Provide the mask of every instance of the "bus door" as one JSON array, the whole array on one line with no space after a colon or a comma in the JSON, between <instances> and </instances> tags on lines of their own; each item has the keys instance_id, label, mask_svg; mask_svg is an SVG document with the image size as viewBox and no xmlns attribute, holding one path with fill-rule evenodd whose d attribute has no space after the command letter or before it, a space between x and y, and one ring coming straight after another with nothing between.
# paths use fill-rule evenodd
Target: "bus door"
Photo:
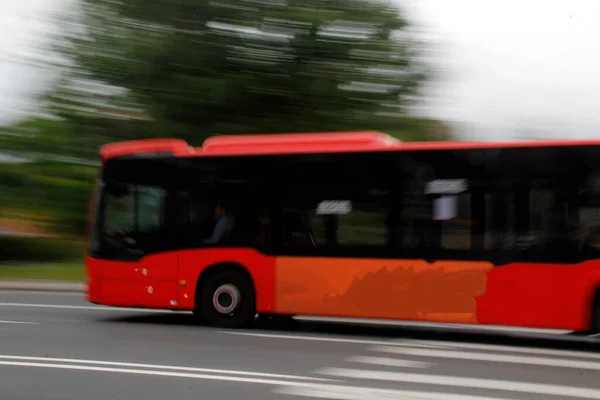
<instances>
[{"instance_id":1,"label":"bus door","mask_svg":"<svg viewBox=\"0 0 600 400\"><path fill-rule=\"evenodd\" d=\"M107 191L104 202L102 286L103 301L115 305L166 308L170 308L176 305L177 260L178 256L176 251L170 251L169 230L166 216L168 193L160 187L133 185L111 185Z\"/></svg>"}]
</instances>

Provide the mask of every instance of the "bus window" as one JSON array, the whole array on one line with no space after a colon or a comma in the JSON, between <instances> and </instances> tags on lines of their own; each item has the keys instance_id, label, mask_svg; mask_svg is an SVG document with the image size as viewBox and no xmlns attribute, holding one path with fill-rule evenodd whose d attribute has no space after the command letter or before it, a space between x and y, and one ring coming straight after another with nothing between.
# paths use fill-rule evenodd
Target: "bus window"
<instances>
[{"instance_id":1,"label":"bus window","mask_svg":"<svg viewBox=\"0 0 600 400\"><path fill-rule=\"evenodd\" d=\"M165 212L165 204L167 193L164 189L156 187L138 186L137 195L137 224L136 237L137 245L142 249L146 251L151 251L164 249L167 245Z\"/></svg>"},{"instance_id":2,"label":"bus window","mask_svg":"<svg viewBox=\"0 0 600 400\"><path fill-rule=\"evenodd\" d=\"M514 218L508 218L514 211L512 195L509 189L498 185L505 185L482 172L481 161L474 162L468 153L424 153L398 160L403 178L400 183L397 209L395 215L396 224L394 233L395 241L402 249L403 257L423 257L429 259L450 258L488 259L498 251L512 248L514 239Z\"/></svg>"},{"instance_id":3,"label":"bus window","mask_svg":"<svg viewBox=\"0 0 600 400\"><path fill-rule=\"evenodd\" d=\"M432 202L422 192L409 188L402 193L401 202L401 212L399 213L396 230L401 239L401 247L404 249L409 249L429 247L431 240L431 231L430 227Z\"/></svg>"},{"instance_id":4,"label":"bus window","mask_svg":"<svg viewBox=\"0 0 600 400\"><path fill-rule=\"evenodd\" d=\"M547 244L551 239L552 230L559 227L552 225L557 221L552 221L556 218L555 211L555 205L557 201L556 195L552 190L537 189L529 191L529 228L524 239L528 240L533 245Z\"/></svg>"},{"instance_id":5,"label":"bus window","mask_svg":"<svg viewBox=\"0 0 600 400\"><path fill-rule=\"evenodd\" d=\"M450 218L444 218L440 220L441 228L441 247L445 249L460 250L467 250L471 249L471 227L473 223L471 209L471 194L467 192L452 196L444 196L437 200L442 204L442 211L447 211ZM435 213L439 210L434 210L434 219Z\"/></svg>"},{"instance_id":6,"label":"bus window","mask_svg":"<svg viewBox=\"0 0 600 400\"><path fill-rule=\"evenodd\" d=\"M312 207L307 206L305 207L287 207L283 209L281 221L281 242L284 247L304 247L308 246L312 247L323 246L327 244L326 233L326 227L325 220L319 216L315 215Z\"/></svg>"},{"instance_id":7,"label":"bus window","mask_svg":"<svg viewBox=\"0 0 600 400\"><path fill-rule=\"evenodd\" d=\"M369 203L354 203L351 210L344 214L340 214L333 211L325 212L319 209L322 204L329 201L325 200L308 210L285 210L283 221L284 234L288 236L283 242L315 246L358 246L385 245L387 236L385 221L385 214Z\"/></svg>"},{"instance_id":8,"label":"bus window","mask_svg":"<svg viewBox=\"0 0 600 400\"><path fill-rule=\"evenodd\" d=\"M166 193L164 189L151 187L140 187L138 190L138 204L139 209L138 224L138 233L151 233L161 229L164 225L164 210L163 210Z\"/></svg>"},{"instance_id":9,"label":"bus window","mask_svg":"<svg viewBox=\"0 0 600 400\"><path fill-rule=\"evenodd\" d=\"M581 252L583 252L584 258L588 259L597 258L600 247L600 176L593 176L582 185L579 194L577 216L578 220L573 223L574 232L573 237L576 242L577 249Z\"/></svg>"},{"instance_id":10,"label":"bus window","mask_svg":"<svg viewBox=\"0 0 600 400\"><path fill-rule=\"evenodd\" d=\"M514 248L515 235L515 225L518 218L515 206L515 195L511 191L507 190L485 192L484 204L485 210L484 224L485 228L483 246L485 250L509 250Z\"/></svg>"},{"instance_id":11,"label":"bus window","mask_svg":"<svg viewBox=\"0 0 600 400\"><path fill-rule=\"evenodd\" d=\"M578 247L580 248L586 245L595 250L600 250L600 204L593 205L587 204L579 209L579 218L581 222L579 228L579 235L577 235L579 240Z\"/></svg>"},{"instance_id":12,"label":"bus window","mask_svg":"<svg viewBox=\"0 0 600 400\"><path fill-rule=\"evenodd\" d=\"M109 234L131 234L135 232L135 191L132 185L127 185L121 190L107 190L104 203L104 217L103 232Z\"/></svg>"},{"instance_id":13,"label":"bus window","mask_svg":"<svg viewBox=\"0 0 600 400\"><path fill-rule=\"evenodd\" d=\"M375 196L371 195L367 199L360 201L356 201L352 203L352 209L349 213L338 216L338 239L341 246L386 246L388 235L388 230L386 224L387 211L382 203L380 196Z\"/></svg>"},{"instance_id":14,"label":"bus window","mask_svg":"<svg viewBox=\"0 0 600 400\"><path fill-rule=\"evenodd\" d=\"M159 188L128 185L109 185L105 194L104 205L103 238L104 244L109 251L122 251L135 249L136 254L140 251L150 251L159 250L168 245L165 239L164 203L166 198L166 192Z\"/></svg>"},{"instance_id":15,"label":"bus window","mask_svg":"<svg viewBox=\"0 0 600 400\"><path fill-rule=\"evenodd\" d=\"M338 247L385 246L388 239L388 231L386 221L388 214L381 195L367 190L357 193L345 193L341 189L337 194L330 191L320 194L312 188L314 192L310 193L311 197L321 197L317 200L306 201L310 204L299 207L287 207L283 208L282 222L283 244L287 246Z\"/></svg>"},{"instance_id":16,"label":"bus window","mask_svg":"<svg viewBox=\"0 0 600 400\"><path fill-rule=\"evenodd\" d=\"M203 186L192 191L181 191L176 194L177 202L177 213L174 221L177 227L177 235L181 241L180 245L184 248L204 247L204 240L210 238L215 226L215 212L216 202L211 198L207 197L208 190Z\"/></svg>"},{"instance_id":17,"label":"bus window","mask_svg":"<svg viewBox=\"0 0 600 400\"><path fill-rule=\"evenodd\" d=\"M572 233L568 223L569 199L563 190L559 190L558 182L532 180L516 188L514 204L516 208L515 217L515 238L513 246L512 261L571 263L575 255L572 245Z\"/></svg>"}]
</instances>

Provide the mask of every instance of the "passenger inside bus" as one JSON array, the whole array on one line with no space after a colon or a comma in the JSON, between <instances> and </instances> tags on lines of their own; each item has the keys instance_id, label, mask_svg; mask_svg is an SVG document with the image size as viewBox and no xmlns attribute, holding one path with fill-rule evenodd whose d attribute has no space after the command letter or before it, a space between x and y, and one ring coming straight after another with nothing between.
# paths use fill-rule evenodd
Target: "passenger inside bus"
<instances>
[{"instance_id":1,"label":"passenger inside bus","mask_svg":"<svg viewBox=\"0 0 600 400\"><path fill-rule=\"evenodd\" d=\"M215 217L217 221L212 235L209 239L204 240L204 243L212 245L219 244L223 244L227 242L231 236L234 229L235 224L235 220L233 215L228 208L223 202L218 202L215 211Z\"/></svg>"}]
</instances>

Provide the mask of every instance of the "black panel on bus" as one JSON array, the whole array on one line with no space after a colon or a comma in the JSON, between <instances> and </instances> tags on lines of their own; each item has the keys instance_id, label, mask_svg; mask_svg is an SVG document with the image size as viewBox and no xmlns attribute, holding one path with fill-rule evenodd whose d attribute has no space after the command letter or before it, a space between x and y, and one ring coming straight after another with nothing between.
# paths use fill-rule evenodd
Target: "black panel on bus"
<instances>
[{"instance_id":1,"label":"black panel on bus","mask_svg":"<svg viewBox=\"0 0 600 400\"><path fill-rule=\"evenodd\" d=\"M201 238L209 235L213 227L211 212L217 202L226 201L229 208L240 216L240 221L260 220L260 238L247 238L246 245L268 253L285 255L388 258L392 257L459 260L488 260L500 265L515 261L569 263L597 257L600 240L600 202L600 154L598 146L562 146L456 150L437 150L388 152L180 158L159 156L115 159L106 163L103 173L104 181L164 186L176 200L169 207L167 222L176 233L172 248L189 248L201 246Z\"/></svg>"}]
</instances>

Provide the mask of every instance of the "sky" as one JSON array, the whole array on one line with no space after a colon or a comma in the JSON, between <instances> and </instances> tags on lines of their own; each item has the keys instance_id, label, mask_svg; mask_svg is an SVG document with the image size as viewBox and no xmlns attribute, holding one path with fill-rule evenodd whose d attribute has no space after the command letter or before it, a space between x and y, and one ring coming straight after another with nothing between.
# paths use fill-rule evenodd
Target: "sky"
<instances>
[{"instance_id":1,"label":"sky","mask_svg":"<svg viewBox=\"0 0 600 400\"><path fill-rule=\"evenodd\" d=\"M600 138L600 115L596 108L600 103L600 47L597 43L600 33L600 24L595 20L600 13L600 0L405 0L401 2L412 16L433 32L438 47L444 49L439 66L447 71L443 81L433 87L433 97L443 99L442 104L437 104L430 112L446 120L466 121L471 125L469 135L475 138L482 135L505 139L514 139L516 135L558 138Z\"/></svg>"},{"instance_id":2,"label":"sky","mask_svg":"<svg viewBox=\"0 0 600 400\"><path fill-rule=\"evenodd\" d=\"M600 104L600 47L596 42L600 34L600 26L594 19L600 12L599 0L390 0L399 4L424 33L440 75L428 88L426 107L420 111L430 116L449 121L461 136L477 140L510 140L520 138L600 138L600 115L595 108ZM9 123L33 108L32 96L49 80L46 72L24 65L23 60L43 44L51 29L49 13L72 5L74 0L30 0L4 1L0 13L2 32L0 39L0 123Z\"/></svg>"}]
</instances>

